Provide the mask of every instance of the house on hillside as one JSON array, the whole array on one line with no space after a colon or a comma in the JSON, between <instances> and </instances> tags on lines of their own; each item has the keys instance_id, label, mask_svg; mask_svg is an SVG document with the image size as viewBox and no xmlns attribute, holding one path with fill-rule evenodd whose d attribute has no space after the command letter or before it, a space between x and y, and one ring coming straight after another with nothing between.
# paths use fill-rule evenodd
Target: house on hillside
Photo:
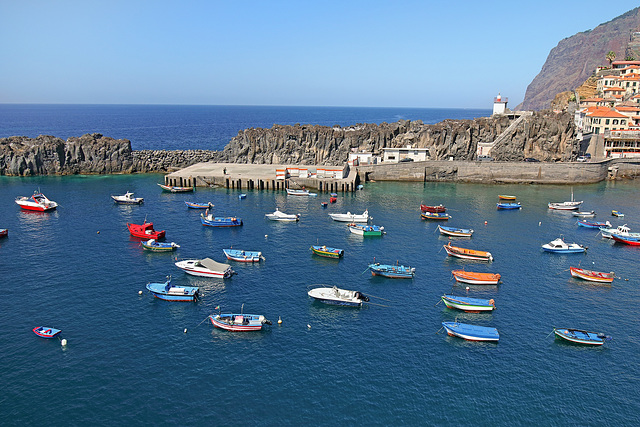
<instances>
[{"instance_id":1,"label":"house on hillside","mask_svg":"<svg viewBox=\"0 0 640 427\"><path fill-rule=\"evenodd\" d=\"M625 130L629 128L629 117L613 109L604 107L589 107L585 113L584 124L584 130L586 134L590 132L596 135L615 130Z\"/></svg>"}]
</instances>

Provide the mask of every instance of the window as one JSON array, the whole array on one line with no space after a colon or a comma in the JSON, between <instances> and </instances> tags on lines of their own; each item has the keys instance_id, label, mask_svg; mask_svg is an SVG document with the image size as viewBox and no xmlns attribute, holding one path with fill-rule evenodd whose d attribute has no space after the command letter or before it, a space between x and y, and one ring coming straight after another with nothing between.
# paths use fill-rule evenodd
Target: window
<instances>
[{"instance_id":1,"label":"window","mask_svg":"<svg viewBox=\"0 0 640 427\"><path fill-rule=\"evenodd\" d=\"M613 119L613 120L612 124L615 125L619 124L618 123L618 119Z\"/></svg>"},{"instance_id":2,"label":"window","mask_svg":"<svg viewBox=\"0 0 640 427\"><path fill-rule=\"evenodd\" d=\"M621 120L620 123L621 125L625 125L626 124L626 120Z\"/></svg>"},{"instance_id":3,"label":"window","mask_svg":"<svg viewBox=\"0 0 640 427\"><path fill-rule=\"evenodd\" d=\"M606 119L605 124L605 125L609 125L610 123L610 119Z\"/></svg>"},{"instance_id":4,"label":"window","mask_svg":"<svg viewBox=\"0 0 640 427\"><path fill-rule=\"evenodd\" d=\"M599 134L600 132L599 131L600 129L599 128L595 128L595 134Z\"/></svg>"}]
</instances>

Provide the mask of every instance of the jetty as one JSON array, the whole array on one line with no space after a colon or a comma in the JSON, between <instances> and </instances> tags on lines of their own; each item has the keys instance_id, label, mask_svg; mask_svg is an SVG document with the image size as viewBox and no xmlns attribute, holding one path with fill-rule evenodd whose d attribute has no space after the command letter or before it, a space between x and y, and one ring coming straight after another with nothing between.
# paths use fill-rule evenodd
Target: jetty
<instances>
[{"instance_id":1,"label":"jetty","mask_svg":"<svg viewBox=\"0 0 640 427\"><path fill-rule=\"evenodd\" d=\"M220 187L232 189L283 190L287 188L297 189L302 187L316 190L320 192L351 192L356 191L359 179L356 169L346 164L342 166L251 164L203 162L195 164L171 173L164 177L164 185L187 187Z\"/></svg>"}]
</instances>

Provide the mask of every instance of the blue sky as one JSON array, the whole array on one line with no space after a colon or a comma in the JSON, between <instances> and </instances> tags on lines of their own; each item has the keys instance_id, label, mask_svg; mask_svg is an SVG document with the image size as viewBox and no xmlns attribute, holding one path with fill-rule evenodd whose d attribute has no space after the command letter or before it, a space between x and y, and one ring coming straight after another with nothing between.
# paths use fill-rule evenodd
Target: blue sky
<instances>
[{"instance_id":1,"label":"blue sky","mask_svg":"<svg viewBox=\"0 0 640 427\"><path fill-rule=\"evenodd\" d=\"M272 1L135 1L76 1L0 0L0 103L177 104L489 108L496 93L509 97L509 107L521 103L527 86L541 68L550 50L562 39L597 26L639 6L635 1L490 1Z\"/></svg>"}]
</instances>

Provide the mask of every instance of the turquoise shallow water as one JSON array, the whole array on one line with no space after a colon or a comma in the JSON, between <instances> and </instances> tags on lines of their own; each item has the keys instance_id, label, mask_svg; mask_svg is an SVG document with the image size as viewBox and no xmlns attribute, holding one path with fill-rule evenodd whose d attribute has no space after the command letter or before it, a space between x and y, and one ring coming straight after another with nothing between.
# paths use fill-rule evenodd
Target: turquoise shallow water
<instances>
[{"instance_id":1,"label":"turquoise shallow water","mask_svg":"<svg viewBox=\"0 0 640 427\"><path fill-rule=\"evenodd\" d=\"M0 178L0 228L9 228L9 238L0 240L0 270L5 281L0 316L4 360L0 367L0 420L4 425L91 424L277 425L396 424L634 424L640 407L637 401L640 297L638 286L638 249L602 240L595 231L577 227L571 214L547 210L546 203L567 200L571 189L563 186L498 186L416 183L368 183L364 191L343 195L326 210L319 203L328 197L294 198L275 191L249 192L245 201L226 189L202 189L193 194L163 194L156 185L161 175L128 176ZM636 214L640 188L635 181L574 187L575 196L602 219L640 230ZM460 246L491 251L496 261L490 264L448 259L442 247L448 240L435 232L437 223L420 220L419 203L446 204L452 217L448 225L475 228L472 239L456 239ZM222 248L231 247L263 251L266 261L257 265L232 265L239 274L227 281L186 276L173 265L173 258L208 257L223 261ZM245 312L263 314L275 324L260 333L229 333L200 322L219 305L226 311L238 311L243 303ZM310 300L306 293L310 284L333 284L383 298L361 309L324 306ZM141 222L146 217L182 247L174 254L147 253L127 234L126 222ZM150 281L161 281L169 274L177 284L201 286L205 296L196 304L164 302L138 293ZM502 336L499 345L468 342L438 333L442 321L455 319L497 328ZM389 233L382 238L362 239L328 218L330 212L361 212L366 208ZM553 326L579 327L604 332L615 339L601 348L584 348L559 342L549 335ZM498 309L492 314L463 314L436 304L443 293L494 298ZM214 202L216 214L242 216L244 227L218 230L201 226L198 211L186 209L183 200ZM452 282L450 270L461 268L502 273L500 286L473 287L468 291ZM416 266L415 280L376 279L363 270L372 260ZM50 214L22 213L12 199L30 194L38 187L61 207ZM579 264L601 271L615 271L620 277L610 287L572 280L567 268ZM590 246L587 255L555 255L541 252L540 246L562 234L566 240ZM314 257L308 248L317 242L344 249L346 257L338 261ZM30 329L41 324L59 327L69 344L37 338ZM124 207L113 204L108 196L129 190L146 199L143 206ZM271 223L263 217L277 207L288 213L301 213L301 222L292 224ZM516 194L524 207L521 211L496 211L497 194ZM628 214L624 221L609 216L612 208Z\"/></svg>"}]
</instances>

